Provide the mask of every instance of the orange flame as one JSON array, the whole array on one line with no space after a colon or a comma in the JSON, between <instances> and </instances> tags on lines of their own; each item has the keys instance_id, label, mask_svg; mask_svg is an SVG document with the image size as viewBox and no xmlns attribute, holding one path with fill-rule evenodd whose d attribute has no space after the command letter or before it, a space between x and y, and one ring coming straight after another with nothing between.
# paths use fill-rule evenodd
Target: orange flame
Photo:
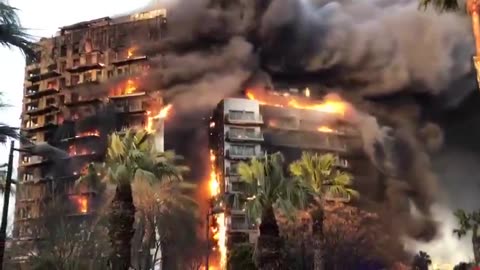
<instances>
[{"instance_id":1,"label":"orange flame","mask_svg":"<svg viewBox=\"0 0 480 270\"><path fill-rule=\"evenodd\" d=\"M256 101L262 105L266 105L278 107L289 107L298 109L311 110L343 116L348 108L348 104L340 99L341 98L331 95L327 96L323 102L319 103L314 103L310 100L303 97L298 96L284 95L272 95L267 93L263 90L257 89L248 89L246 92L247 99L248 98Z\"/></svg>"},{"instance_id":2,"label":"orange flame","mask_svg":"<svg viewBox=\"0 0 480 270\"><path fill-rule=\"evenodd\" d=\"M133 57L134 53L136 49L135 47L131 47L133 48L129 48L127 52L127 58L129 58Z\"/></svg>"},{"instance_id":3,"label":"orange flame","mask_svg":"<svg viewBox=\"0 0 480 270\"><path fill-rule=\"evenodd\" d=\"M329 133L333 133L336 131L332 129L327 126L322 126L317 129L320 132Z\"/></svg>"},{"instance_id":4,"label":"orange flame","mask_svg":"<svg viewBox=\"0 0 480 270\"><path fill-rule=\"evenodd\" d=\"M132 79L132 78L121 83L115 88L111 90L110 96L119 96L128 95L136 92L138 88L138 79L136 78Z\"/></svg>"},{"instance_id":5,"label":"orange flame","mask_svg":"<svg viewBox=\"0 0 480 270\"><path fill-rule=\"evenodd\" d=\"M220 192L220 186L217 178L216 171L215 161L216 159L213 150L210 150L210 175L209 184L210 192L210 196L213 197L217 196Z\"/></svg>"},{"instance_id":6,"label":"orange flame","mask_svg":"<svg viewBox=\"0 0 480 270\"><path fill-rule=\"evenodd\" d=\"M84 214L88 213L88 198L85 196L75 196L75 204L76 202L78 212Z\"/></svg>"},{"instance_id":7,"label":"orange flame","mask_svg":"<svg viewBox=\"0 0 480 270\"><path fill-rule=\"evenodd\" d=\"M70 156L85 155L93 154L96 152L92 151L91 151L85 148L79 148L75 145L70 145L68 149L68 152Z\"/></svg>"},{"instance_id":8,"label":"orange flame","mask_svg":"<svg viewBox=\"0 0 480 270\"><path fill-rule=\"evenodd\" d=\"M95 130L91 131L83 132L75 136L77 138L83 137L94 136L100 136L100 134L98 130Z\"/></svg>"},{"instance_id":9,"label":"orange flame","mask_svg":"<svg viewBox=\"0 0 480 270\"><path fill-rule=\"evenodd\" d=\"M157 115L153 116L151 116L151 111L148 111L147 114L148 120L147 118L147 123L145 129L150 133L156 132L154 131L156 130L154 127L154 120L162 119L162 120L167 118L171 111L173 107L172 104L167 104L169 105L164 106Z\"/></svg>"}]
</instances>

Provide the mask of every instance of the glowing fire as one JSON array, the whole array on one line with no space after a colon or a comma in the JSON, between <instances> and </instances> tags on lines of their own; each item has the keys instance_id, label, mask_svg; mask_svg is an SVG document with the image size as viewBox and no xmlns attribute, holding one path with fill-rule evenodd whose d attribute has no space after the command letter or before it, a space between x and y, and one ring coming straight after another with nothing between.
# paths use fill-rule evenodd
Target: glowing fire
<instances>
[{"instance_id":1,"label":"glowing fire","mask_svg":"<svg viewBox=\"0 0 480 270\"><path fill-rule=\"evenodd\" d=\"M147 123L145 128L149 133L153 133L157 130L156 129L154 126L154 120L163 120L167 118L171 111L173 107L171 104L167 104L169 105L164 106L157 115L153 116L151 116L152 112L150 111L147 112L147 118L148 116Z\"/></svg>"},{"instance_id":2,"label":"glowing fire","mask_svg":"<svg viewBox=\"0 0 480 270\"><path fill-rule=\"evenodd\" d=\"M100 136L100 134L98 130L95 130L91 131L83 132L75 136L77 138L83 137L94 136Z\"/></svg>"},{"instance_id":3,"label":"glowing fire","mask_svg":"<svg viewBox=\"0 0 480 270\"><path fill-rule=\"evenodd\" d=\"M254 100L258 102L263 105L266 105L278 107L289 107L298 109L311 110L327 113L335 114L343 116L348 108L348 104L340 99L341 98L331 95L326 97L325 101L318 103L312 103L312 101L303 97L298 96L284 95L270 95L263 90L255 89L247 89L246 95L249 99Z\"/></svg>"},{"instance_id":4,"label":"glowing fire","mask_svg":"<svg viewBox=\"0 0 480 270\"><path fill-rule=\"evenodd\" d=\"M219 213L214 216L215 222L210 228L213 238L216 242L216 246L213 247L213 250L219 251L220 259L218 267L212 268L210 269L225 269L227 260L227 248L226 246L227 242L226 235L227 231L224 213ZM210 165L210 177L208 182L209 186L210 197L214 198L220 194L220 184L216 172L217 172L215 163L216 159L214 152L211 149L209 153Z\"/></svg>"},{"instance_id":5,"label":"glowing fire","mask_svg":"<svg viewBox=\"0 0 480 270\"><path fill-rule=\"evenodd\" d=\"M78 210L79 212L83 214L88 213L88 198L85 196L76 196L75 199L75 203L77 204Z\"/></svg>"},{"instance_id":6,"label":"glowing fire","mask_svg":"<svg viewBox=\"0 0 480 270\"><path fill-rule=\"evenodd\" d=\"M210 172L209 186L210 190L210 196L213 197L217 196L220 192L220 186L217 178L216 171L215 161L216 159L214 154L212 150L210 150L210 167L211 165Z\"/></svg>"},{"instance_id":7,"label":"glowing fire","mask_svg":"<svg viewBox=\"0 0 480 270\"><path fill-rule=\"evenodd\" d=\"M127 58L129 58L133 57L134 53L136 49L137 48L131 47L133 48L129 48L127 52Z\"/></svg>"},{"instance_id":8,"label":"glowing fire","mask_svg":"<svg viewBox=\"0 0 480 270\"><path fill-rule=\"evenodd\" d=\"M327 126L322 126L317 129L320 132L330 133L334 133L336 131L332 129Z\"/></svg>"},{"instance_id":9,"label":"glowing fire","mask_svg":"<svg viewBox=\"0 0 480 270\"><path fill-rule=\"evenodd\" d=\"M115 88L111 90L110 96L120 96L132 94L136 92L137 92L138 86L138 79L136 78L131 78L121 83Z\"/></svg>"},{"instance_id":10,"label":"glowing fire","mask_svg":"<svg viewBox=\"0 0 480 270\"><path fill-rule=\"evenodd\" d=\"M74 145L70 145L68 149L68 152L70 156L85 155L93 154L96 152L92 151L91 151L85 148L78 148L78 147Z\"/></svg>"}]
</instances>

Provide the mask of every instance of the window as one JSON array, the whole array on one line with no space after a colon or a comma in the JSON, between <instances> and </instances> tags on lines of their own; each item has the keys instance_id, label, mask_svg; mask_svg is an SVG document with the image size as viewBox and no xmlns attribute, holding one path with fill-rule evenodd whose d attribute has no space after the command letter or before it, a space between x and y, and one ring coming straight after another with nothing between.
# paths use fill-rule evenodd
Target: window
<instances>
[{"instance_id":1,"label":"window","mask_svg":"<svg viewBox=\"0 0 480 270\"><path fill-rule=\"evenodd\" d=\"M77 67L80 66L80 59L74 59L73 62L73 67Z\"/></svg>"},{"instance_id":2,"label":"window","mask_svg":"<svg viewBox=\"0 0 480 270\"><path fill-rule=\"evenodd\" d=\"M254 156L255 154L255 146L253 145L232 145L230 149L230 154L236 156Z\"/></svg>"},{"instance_id":3,"label":"window","mask_svg":"<svg viewBox=\"0 0 480 270\"><path fill-rule=\"evenodd\" d=\"M52 49L52 53L51 54L53 59L57 59L58 57L58 49L57 47L53 47Z\"/></svg>"},{"instance_id":4,"label":"window","mask_svg":"<svg viewBox=\"0 0 480 270\"><path fill-rule=\"evenodd\" d=\"M236 128L232 127L229 131L231 136L233 137L240 138L250 138L255 137L255 129L253 128Z\"/></svg>"},{"instance_id":5,"label":"window","mask_svg":"<svg viewBox=\"0 0 480 270\"><path fill-rule=\"evenodd\" d=\"M102 75L102 71L101 70L97 70L96 73L96 79L99 80L101 79Z\"/></svg>"},{"instance_id":6,"label":"window","mask_svg":"<svg viewBox=\"0 0 480 270\"><path fill-rule=\"evenodd\" d=\"M50 97L52 98L48 98L46 101L46 104L47 106L52 105L56 103L56 101L54 97Z\"/></svg>"},{"instance_id":7,"label":"window","mask_svg":"<svg viewBox=\"0 0 480 270\"><path fill-rule=\"evenodd\" d=\"M78 42L77 42L73 44L73 46L72 50L73 54L78 54L79 52L79 50L80 46Z\"/></svg>"},{"instance_id":8,"label":"window","mask_svg":"<svg viewBox=\"0 0 480 270\"><path fill-rule=\"evenodd\" d=\"M47 83L47 89L52 89L56 88L57 82L55 81L50 81L48 82Z\"/></svg>"},{"instance_id":9,"label":"window","mask_svg":"<svg viewBox=\"0 0 480 270\"><path fill-rule=\"evenodd\" d=\"M79 99L79 95L75 93L72 93L71 96L71 102L77 102Z\"/></svg>"},{"instance_id":10,"label":"window","mask_svg":"<svg viewBox=\"0 0 480 270\"><path fill-rule=\"evenodd\" d=\"M117 74L120 75L123 73L123 70L120 68L117 69Z\"/></svg>"},{"instance_id":11,"label":"window","mask_svg":"<svg viewBox=\"0 0 480 270\"><path fill-rule=\"evenodd\" d=\"M65 57L67 54L67 47L66 45L62 45L60 49L60 57Z\"/></svg>"},{"instance_id":12,"label":"window","mask_svg":"<svg viewBox=\"0 0 480 270\"><path fill-rule=\"evenodd\" d=\"M92 55L91 54L87 54L85 57L86 64L89 65L93 63Z\"/></svg>"},{"instance_id":13,"label":"window","mask_svg":"<svg viewBox=\"0 0 480 270\"><path fill-rule=\"evenodd\" d=\"M247 227L245 215L232 215L231 218L231 223L232 229L240 230L242 229L246 229Z\"/></svg>"},{"instance_id":14,"label":"window","mask_svg":"<svg viewBox=\"0 0 480 270\"><path fill-rule=\"evenodd\" d=\"M248 111L244 111L230 110L229 113L230 118L236 120L253 120L255 119L255 115L254 112Z\"/></svg>"},{"instance_id":15,"label":"window","mask_svg":"<svg viewBox=\"0 0 480 270\"><path fill-rule=\"evenodd\" d=\"M229 172L230 175L234 174L233 175L239 174L238 173L238 164L240 163L236 162L231 162L229 168L228 172Z\"/></svg>"},{"instance_id":16,"label":"window","mask_svg":"<svg viewBox=\"0 0 480 270\"><path fill-rule=\"evenodd\" d=\"M71 85L77 85L79 82L79 76L77 75L72 75L71 78Z\"/></svg>"},{"instance_id":17,"label":"window","mask_svg":"<svg viewBox=\"0 0 480 270\"><path fill-rule=\"evenodd\" d=\"M38 118L34 117L36 118L32 118L26 122L26 127L29 128L33 128L37 126L38 124Z\"/></svg>"},{"instance_id":18,"label":"window","mask_svg":"<svg viewBox=\"0 0 480 270\"><path fill-rule=\"evenodd\" d=\"M108 70L107 75L108 79L109 78L113 77L113 70Z\"/></svg>"},{"instance_id":19,"label":"window","mask_svg":"<svg viewBox=\"0 0 480 270\"><path fill-rule=\"evenodd\" d=\"M34 176L33 175L32 173L25 173L23 176L23 181L32 181Z\"/></svg>"},{"instance_id":20,"label":"window","mask_svg":"<svg viewBox=\"0 0 480 270\"><path fill-rule=\"evenodd\" d=\"M90 72L86 72L85 74L84 72L84 82L91 82L92 80L92 74Z\"/></svg>"},{"instance_id":21,"label":"window","mask_svg":"<svg viewBox=\"0 0 480 270\"><path fill-rule=\"evenodd\" d=\"M64 78L60 78L59 81L59 85L60 89L63 89L66 85L66 79Z\"/></svg>"},{"instance_id":22,"label":"window","mask_svg":"<svg viewBox=\"0 0 480 270\"><path fill-rule=\"evenodd\" d=\"M55 116L53 115L47 115L45 118L45 122L48 124L53 123L55 119Z\"/></svg>"},{"instance_id":23,"label":"window","mask_svg":"<svg viewBox=\"0 0 480 270\"><path fill-rule=\"evenodd\" d=\"M65 62L67 61L63 61L61 62L60 63L60 67L59 71L62 73L65 72L67 63Z\"/></svg>"}]
</instances>

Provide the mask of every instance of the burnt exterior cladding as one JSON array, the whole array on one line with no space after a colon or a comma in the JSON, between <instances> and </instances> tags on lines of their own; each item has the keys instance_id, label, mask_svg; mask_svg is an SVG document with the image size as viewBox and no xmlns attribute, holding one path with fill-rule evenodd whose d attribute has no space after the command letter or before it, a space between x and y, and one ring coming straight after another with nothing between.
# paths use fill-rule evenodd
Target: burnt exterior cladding
<instances>
[{"instance_id":1,"label":"burnt exterior cladding","mask_svg":"<svg viewBox=\"0 0 480 270\"><path fill-rule=\"evenodd\" d=\"M27 60L21 127L22 134L31 141L37 143L46 142L65 151L68 157L51 159L24 153L20 155L14 226L14 237L17 242L36 240L43 236L35 228L36 223L45 216L47 204L54 198L59 199L66 208L65 215L74 219L87 219L95 211L96 191L89 187L74 188L75 180L86 172L86 166L93 161L101 161L104 156L107 132L124 130L131 127L146 126L148 109L161 103L161 99L154 89L138 89L134 87L135 81L127 81L132 77L148 69L150 64L147 56L137 50L137 44L158 41L164 37L167 27L166 10L156 10L115 18L108 17L64 27L54 37L41 39L36 46L37 58ZM104 118L88 121L92 116L105 114Z\"/></svg>"}]
</instances>

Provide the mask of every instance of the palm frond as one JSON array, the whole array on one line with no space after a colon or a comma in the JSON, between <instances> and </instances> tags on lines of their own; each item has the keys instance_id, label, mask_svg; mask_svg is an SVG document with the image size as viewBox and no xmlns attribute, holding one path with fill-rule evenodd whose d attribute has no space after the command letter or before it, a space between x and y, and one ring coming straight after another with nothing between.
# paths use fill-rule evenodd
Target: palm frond
<instances>
[{"instance_id":1,"label":"palm frond","mask_svg":"<svg viewBox=\"0 0 480 270\"><path fill-rule=\"evenodd\" d=\"M455 11L459 10L459 4L457 0L420 0L419 3L419 8L426 9L430 6L433 6L437 11L442 12Z\"/></svg>"},{"instance_id":2,"label":"palm frond","mask_svg":"<svg viewBox=\"0 0 480 270\"><path fill-rule=\"evenodd\" d=\"M14 128L4 124L0 123L0 143L6 143L7 139L8 138L15 139L19 139L20 137L20 136L18 132L18 128Z\"/></svg>"}]
</instances>

